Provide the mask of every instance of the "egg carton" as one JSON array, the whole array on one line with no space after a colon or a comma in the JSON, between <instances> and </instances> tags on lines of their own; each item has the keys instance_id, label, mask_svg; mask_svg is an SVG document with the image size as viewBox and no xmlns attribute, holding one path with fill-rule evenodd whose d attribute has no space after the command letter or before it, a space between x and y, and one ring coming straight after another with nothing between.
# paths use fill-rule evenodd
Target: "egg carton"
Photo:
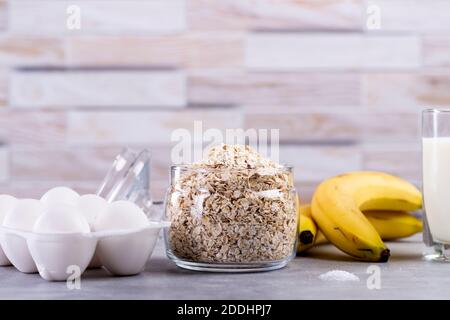
<instances>
[{"instance_id":1,"label":"egg carton","mask_svg":"<svg viewBox=\"0 0 450 320\"><path fill-rule=\"evenodd\" d=\"M142 228L82 233L44 233L25 231L0 226L0 265L13 265L20 271L26 273L33 273L38 272L43 279L51 281L65 281L74 271L81 275L93 260L94 255L101 261L101 265L113 275L134 275L140 273L144 268L155 247L161 229L169 226L169 222L149 222L148 226Z\"/></svg>"},{"instance_id":2,"label":"egg carton","mask_svg":"<svg viewBox=\"0 0 450 320\"><path fill-rule=\"evenodd\" d=\"M154 249L161 229L169 226L169 222L161 221L163 210L158 210L151 200L149 189L150 153L146 150L135 152L125 148L116 158L96 194L80 196L70 188L60 187L49 190L40 200L28 199L19 199L6 195L0 195L0 266L13 264L19 271L26 273L39 273L42 278L51 281L63 281L76 272L80 275L88 268L97 268L102 266L113 275L133 275L141 272Z\"/></svg>"}]
</instances>

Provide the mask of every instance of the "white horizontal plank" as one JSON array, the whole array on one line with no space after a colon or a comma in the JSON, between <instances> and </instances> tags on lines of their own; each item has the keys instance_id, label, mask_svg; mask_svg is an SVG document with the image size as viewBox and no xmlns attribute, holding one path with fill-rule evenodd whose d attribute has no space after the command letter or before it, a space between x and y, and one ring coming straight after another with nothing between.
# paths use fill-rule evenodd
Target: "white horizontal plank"
<instances>
[{"instance_id":1,"label":"white horizontal plank","mask_svg":"<svg viewBox=\"0 0 450 320\"><path fill-rule=\"evenodd\" d=\"M29 110L25 111L16 109L8 110L10 108L0 108L0 140L14 146L21 146L25 145L32 146L64 145L66 137L66 116L65 112L51 111L33 111Z\"/></svg>"},{"instance_id":2,"label":"white horizontal plank","mask_svg":"<svg viewBox=\"0 0 450 320\"><path fill-rule=\"evenodd\" d=\"M8 27L8 1L4 0L0 1L0 30L2 31L6 31Z\"/></svg>"},{"instance_id":3,"label":"white horizontal plank","mask_svg":"<svg viewBox=\"0 0 450 320\"><path fill-rule=\"evenodd\" d=\"M388 141L407 142L416 141L419 137L419 119L417 113L395 113L386 111L377 113L373 112L332 112L322 113L317 112L297 113L275 113L271 114L265 113L260 114L252 113L246 115L246 127L255 128L269 128L280 129L280 140L287 142L350 142L359 142L368 141L373 142Z\"/></svg>"},{"instance_id":4,"label":"white horizontal plank","mask_svg":"<svg viewBox=\"0 0 450 320\"><path fill-rule=\"evenodd\" d=\"M115 157L120 151L121 147L111 148L71 148L50 146L36 147L18 147L11 148L11 178L15 181L94 181L99 183L105 176Z\"/></svg>"},{"instance_id":5,"label":"white horizontal plank","mask_svg":"<svg viewBox=\"0 0 450 320\"><path fill-rule=\"evenodd\" d=\"M290 114L294 115L303 114L338 114L359 113L361 110L361 106L357 105L346 106L342 105L329 106L325 105L316 106L312 105L289 105L284 104L280 105L244 105L246 115L261 115L268 114L266 115L281 114Z\"/></svg>"},{"instance_id":6,"label":"white horizontal plank","mask_svg":"<svg viewBox=\"0 0 450 320\"><path fill-rule=\"evenodd\" d=\"M424 63L426 67L450 67L450 38L449 34L444 36L428 36L424 37L423 42Z\"/></svg>"},{"instance_id":7,"label":"white horizontal plank","mask_svg":"<svg viewBox=\"0 0 450 320\"><path fill-rule=\"evenodd\" d=\"M185 89L185 77L183 73L178 71L109 71L81 70L63 71L31 71L17 70L11 74L10 90L10 102L12 106L25 108L36 107L143 107L153 106L164 107L181 107L186 104Z\"/></svg>"},{"instance_id":8,"label":"white horizontal plank","mask_svg":"<svg viewBox=\"0 0 450 320\"><path fill-rule=\"evenodd\" d=\"M243 127L243 115L239 108L210 109L202 108L196 109L185 109L179 112L163 111L152 111L130 112L73 111L69 113L67 140L69 144L74 145L142 145L146 146L153 145L171 145L171 134L178 129L186 129L192 132L194 128L194 121L201 121L203 130L214 128L221 130ZM189 137L194 138L190 134Z\"/></svg>"},{"instance_id":9,"label":"white horizontal plank","mask_svg":"<svg viewBox=\"0 0 450 320\"><path fill-rule=\"evenodd\" d=\"M248 0L244 1L240 0L213 1L207 0L187 0L188 20L190 28L203 30L258 29L284 30L288 29L303 30L362 30L363 4L361 0L304 0L300 1L292 0Z\"/></svg>"},{"instance_id":10,"label":"white horizontal plank","mask_svg":"<svg viewBox=\"0 0 450 320\"><path fill-rule=\"evenodd\" d=\"M360 124L361 118L355 114L317 113L312 112L310 113L260 113L252 113L246 115L246 127L261 129L280 129L280 139L284 142L300 142L300 143L312 141L316 142L323 141L347 141L356 139L364 134L363 128Z\"/></svg>"},{"instance_id":11,"label":"white horizontal plank","mask_svg":"<svg viewBox=\"0 0 450 320\"><path fill-rule=\"evenodd\" d=\"M406 35L390 36L367 36L360 34L329 34L321 33L313 34L291 33L254 33L247 37L245 63L248 68L259 70L291 70L321 68L340 69L365 69L384 68L388 69L411 68L418 68L421 64L421 45L419 37Z\"/></svg>"},{"instance_id":12,"label":"white horizontal plank","mask_svg":"<svg viewBox=\"0 0 450 320\"><path fill-rule=\"evenodd\" d=\"M421 179L421 147L418 138L417 143L401 144L390 143L386 142L381 144L365 144L362 149L363 159L363 169L368 170L381 171L390 173L412 181L417 181Z\"/></svg>"},{"instance_id":13,"label":"white horizontal plank","mask_svg":"<svg viewBox=\"0 0 450 320\"><path fill-rule=\"evenodd\" d=\"M420 1L414 0L371 0L367 2L372 6L376 6L380 14L380 32L393 31L419 32L430 33L446 33L450 31L450 21L449 17L450 7L450 2L446 0ZM379 31L375 29L369 29L369 31Z\"/></svg>"},{"instance_id":14,"label":"white horizontal plank","mask_svg":"<svg viewBox=\"0 0 450 320\"><path fill-rule=\"evenodd\" d=\"M5 109L8 103L8 98L9 78L9 69L5 67L6 68L0 68L0 110Z\"/></svg>"},{"instance_id":15,"label":"white horizontal plank","mask_svg":"<svg viewBox=\"0 0 450 320\"><path fill-rule=\"evenodd\" d=\"M373 73L365 75L364 87L366 104L372 110L388 111L394 113L400 113L405 112L417 114L423 107L446 106L450 105L450 92L448 89L450 85L450 73L445 71L426 71L428 72L408 73Z\"/></svg>"},{"instance_id":16,"label":"white horizontal plank","mask_svg":"<svg viewBox=\"0 0 450 320\"><path fill-rule=\"evenodd\" d=\"M67 39L67 61L70 65L97 66L102 65L107 66L116 65L135 66L152 65L194 68L226 68L243 67L243 43L244 35L240 32L225 33L221 32L190 32L181 34L160 36L89 36L71 37Z\"/></svg>"},{"instance_id":17,"label":"white horizontal plank","mask_svg":"<svg viewBox=\"0 0 450 320\"><path fill-rule=\"evenodd\" d=\"M289 105L322 107L335 106L359 106L361 102L361 90L362 84L360 75L355 73L334 73L330 72L324 73L317 72L293 73L248 73L240 71L210 71L206 70L188 73L189 83L188 93L190 102L199 103L228 103L262 105Z\"/></svg>"},{"instance_id":18,"label":"white horizontal plank","mask_svg":"<svg viewBox=\"0 0 450 320\"><path fill-rule=\"evenodd\" d=\"M320 181L333 176L347 172L361 170L362 168L362 158L360 150L356 147L352 146L321 146L319 145L313 146L280 145L280 158L281 162L290 165L294 167L294 175L295 181L304 182Z\"/></svg>"},{"instance_id":19,"label":"white horizontal plank","mask_svg":"<svg viewBox=\"0 0 450 320\"><path fill-rule=\"evenodd\" d=\"M22 0L18 1L9 1L8 16L9 29L12 33L50 35L103 34L131 34L154 33L170 33L182 31L186 28L185 15L185 5L183 0L156 0L146 1L132 0L90 1L76 0L72 1L30 0ZM79 8L80 25L79 29L68 28L68 24L74 16L72 12L66 12L70 6Z\"/></svg>"},{"instance_id":20,"label":"white horizontal plank","mask_svg":"<svg viewBox=\"0 0 450 320\"><path fill-rule=\"evenodd\" d=\"M8 180L9 179L10 167L9 148L4 144L0 144L0 182L3 182Z\"/></svg>"},{"instance_id":21,"label":"white horizontal plank","mask_svg":"<svg viewBox=\"0 0 450 320\"><path fill-rule=\"evenodd\" d=\"M22 37L6 35L2 35L0 38L0 66L19 66L24 65L28 66L41 65L59 65L64 63L64 48L63 41L60 39L44 37Z\"/></svg>"}]
</instances>

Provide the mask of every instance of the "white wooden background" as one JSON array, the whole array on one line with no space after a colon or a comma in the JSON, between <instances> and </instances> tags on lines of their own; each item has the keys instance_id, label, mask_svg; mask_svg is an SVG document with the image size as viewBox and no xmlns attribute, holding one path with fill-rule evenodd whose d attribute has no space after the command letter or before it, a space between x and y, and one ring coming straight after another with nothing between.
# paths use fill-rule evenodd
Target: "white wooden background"
<instances>
[{"instance_id":1,"label":"white wooden background","mask_svg":"<svg viewBox=\"0 0 450 320\"><path fill-rule=\"evenodd\" d=\"M320 179L342 172L361 169L384 170L419 183L420 178L419 111L423 106L450 105L450 0L83 0L8 0L0 3L0 191L26 197L39 196L46 188L60 184L71 185L81 192L93 191L105 173L114 155L124 145L152 147L154 158L153 193L159 199L167 185L171 130L181 127L192 128L194 120L203 120L206 127L229 128L280 128L282 141L281 156L283 161L295 165L297 183L303 198L308 198ZM366 30L367 4L378 5L381 10L381 30ZM77 4L81 10L81 30L67 30L66 25L66 7Z\"/></svg>"}]
</instances>

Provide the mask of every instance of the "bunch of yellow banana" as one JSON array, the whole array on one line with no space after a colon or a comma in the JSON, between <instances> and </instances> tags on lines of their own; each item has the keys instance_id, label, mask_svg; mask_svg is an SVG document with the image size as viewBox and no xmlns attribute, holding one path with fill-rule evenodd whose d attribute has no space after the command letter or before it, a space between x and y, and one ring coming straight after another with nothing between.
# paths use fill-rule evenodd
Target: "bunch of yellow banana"
<instances>
[{"instance_id":1,"label":"bunch of yellow banana","mask_svg":"<svg viewBox=\"0 0 450 320\"><path fill-rule=\"evenodd\" d=\"M382 240L393 240L408 237L422 231L422 221L409 213L398 211L368 211L363 212L366 217L375 228L379 234ZM310 205L302 205L299 212L300 218L299 230L298 253L306 252L308 249L318 245L328 243L328 241L323 233L317 227L311 216L311 209Z\"/></svg>"},{"instance_id":2,"label":"bunch of yellow banana","mask_svg":"<svg viewBox=\"0 0 450 320\"><path fill-rule=\"evenodd\" d=\"M410 183L397 177L378 172L355 172L330 178L319 185L313 197L311 206L300 206L299 241L298 251L303 252L313 246L328 240L341 250L360 260L386 262L391 253L381 239L387 240L409 236L418 232L422 229L421 221L406 212L421 209L422 199L420 191Z\"/></svg>"},{"instance_id":3,"label":"bunch of yellow banana","mask_svg":"<svg viewBox=\"0 0 450 320\"><path fill-rule=\"evenodd\" d=\"M319 231L315 223L312 218L311 213L311 209L310 205L301 205L299 208L299 214L298 237L298 243L297 252L302 252L307 250L316 244L316 237Z\"/></svg>"}]
</instances>

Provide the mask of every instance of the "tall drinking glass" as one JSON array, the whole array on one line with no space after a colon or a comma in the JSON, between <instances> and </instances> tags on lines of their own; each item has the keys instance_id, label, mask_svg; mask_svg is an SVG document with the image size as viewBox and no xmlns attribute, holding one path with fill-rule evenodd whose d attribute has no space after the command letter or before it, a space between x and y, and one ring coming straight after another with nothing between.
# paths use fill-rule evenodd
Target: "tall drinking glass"
<instances>
[{"instance_id":1,"label":"tall drinking glass","mask_svg":"<svg viewBox=\"0 0 450 320\"><path fill-rule=\"evenodd\" d=\"M424 220L424 240L427 245L434 247L434 253L426 257L431 260L448 261L450 257L446 251L449 247L450 243L450 109L425 109L422 114L422 150L423 172L423 190L425 211Z\"/></svg>"}]
</instances>

